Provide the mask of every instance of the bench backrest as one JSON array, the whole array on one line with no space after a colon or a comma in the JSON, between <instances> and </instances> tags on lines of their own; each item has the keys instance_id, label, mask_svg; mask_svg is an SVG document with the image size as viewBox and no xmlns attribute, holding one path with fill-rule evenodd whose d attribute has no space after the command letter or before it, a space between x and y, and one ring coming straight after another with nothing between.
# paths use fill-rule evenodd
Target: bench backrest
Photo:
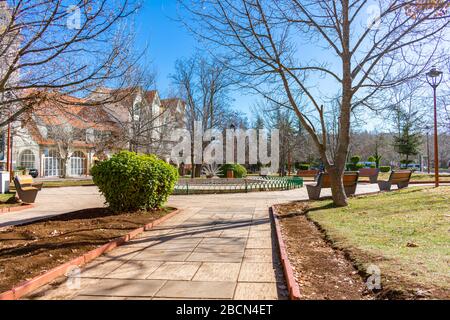
<instances>
[{"instance_id":1,"label":"bench backrest","mask_svg":"<svg viewBox=\"0 0 450 320\"><path fill-rule=\"evenodd\" d=\"M16 178L18 182L21 186L28 185L32 185L34 183L33 178L29 175L17 175Z\"/></svg>"},{"instance_id":2,"label":"bench backrest","mask_svg":"<svg viewBox=\"0 0 450 320\"><path fill-rule=\"evenodd\" d=\"M393 184L404 182L409 182L410 178L411 178L412 172L411 170L402 170L400 171L392 171L389 178L389 182Z\"/></svg>"},{"instance_id":3,"label":"bench backrest","mask_svg":"<svg viewBox=\"0 0 450 320\"><path fill-rule=\"evenodd\" d=\"M362 168L360 169L359 170L359 176L366 177L368 177L376 175L379 173L379 169L377 168Z\"/></svg>"},{"instance_id":4,"label":"bench backrest","mask_svg":"<svg viewBox=\"0 0 450 320\"><path fill-rule=\"evenodd\" d=\"M312 170L298 170L297 172L297 176L304 177L314 177L319 174L319 170L315 170L311 169Z\"/></svg>"},{"instance_id":5,"label":"bench backrest","mask_svg":"<svg viewBox=\"0 0 450 320\"><path fill-rule=\"evenodd\" d=\"M350 187L355 185L358 181L359 173L357 172L345 172L343 177L343 181L344 187ZM316 185L320 185L323 188L330 188L331 186L331 181L330 177L328 173L321 173L318 179L318 184Z\"/></svg>"}]
</instances>

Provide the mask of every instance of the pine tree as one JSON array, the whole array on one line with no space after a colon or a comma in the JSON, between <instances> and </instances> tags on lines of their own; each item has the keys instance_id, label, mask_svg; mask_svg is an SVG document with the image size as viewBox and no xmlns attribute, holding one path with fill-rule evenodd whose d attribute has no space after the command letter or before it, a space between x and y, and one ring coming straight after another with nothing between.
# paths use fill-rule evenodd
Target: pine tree
<instances>
[{"instance_id":1,"label":"pine tree","mask_svg":"<svg viewBox=\"0 0 450 320\"><path fill-rule=\"evenodd\" d=\"M418 154L420 146L422 142L420 133L414 130L414 122L408 117L407 119L403 119L404 123L403 123L400 135L394 138L394 145L397 152L401 155L405 157L404 162L405 164L409 164L411 162L410 157Z\"/></svg>"}]
</instances>

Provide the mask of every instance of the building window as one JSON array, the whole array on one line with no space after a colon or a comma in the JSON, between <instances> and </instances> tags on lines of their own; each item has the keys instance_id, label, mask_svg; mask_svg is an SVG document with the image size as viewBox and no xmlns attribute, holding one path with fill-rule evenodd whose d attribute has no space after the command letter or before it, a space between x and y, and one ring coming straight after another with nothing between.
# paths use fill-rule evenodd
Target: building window
<instances>
[{"instance_id":1,"label":"building window","mask_svg":"<svg viewBox=\"0 0 450 320\"><path fill-rule=\"evenodd\" d=\"M19 163L21 168L22 167L28 169L35 169L35 157L34 153L30 150L24 150L20 155Z\"/></svg>"},{"instance_id":2,"label":"building window","mask_svg":"<svg viewBox=\"0 0 450 320\"><path fill-rule=\"evenodd\" d=\"M49 150L44 157L44 176L51 177L61 176L62 174L62 161L59 154L57 150Z\"/></svg>"},{"instance_id":3,"label":"building window","mask_svg":"<svg viewBox=\"0 0 450 320\"><path fill-rule=\"evenodd\" d=\"M86 159L84 153L80 151L75 151L70 158L71 166L71 175L75 175L76 176L85 175L86 173Z\"/></svg>"}]
</instances>

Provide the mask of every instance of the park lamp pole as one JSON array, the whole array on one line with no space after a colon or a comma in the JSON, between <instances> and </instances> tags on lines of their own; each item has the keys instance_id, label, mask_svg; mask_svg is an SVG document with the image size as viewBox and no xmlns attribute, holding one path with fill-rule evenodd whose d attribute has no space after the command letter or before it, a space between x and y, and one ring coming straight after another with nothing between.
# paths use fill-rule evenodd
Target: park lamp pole
<instances>
[{"instance_id":1,"label":"park lamp pole","mask_svg":"<svg viewBox=\"0 0 450 320\"><path fill-rule=\"evenodd\" d=\"M434 65L431 70L426 74L427 81L433 89L434 97L434 154L435 176L435 187L439 187L439 165L438 144L438 138L437 115L437 103L436 92L437 88L441 82L443 76L443 72L438 70Z\"/></svg>"}]
</instances>

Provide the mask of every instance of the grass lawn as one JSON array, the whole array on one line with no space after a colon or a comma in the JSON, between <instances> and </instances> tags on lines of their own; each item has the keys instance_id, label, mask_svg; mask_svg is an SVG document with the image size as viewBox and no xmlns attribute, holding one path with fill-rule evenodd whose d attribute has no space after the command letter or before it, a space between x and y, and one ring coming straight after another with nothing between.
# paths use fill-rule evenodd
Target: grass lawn
<instances>
[{"instance_id":1,"label":"grass lawn","mask_svg":"<svg viewBox=\"0 0 450 320\"><path fill-rule=\"evenodd\" d=\"M57 180L43 181L42 180L44 189L45 188L62 187L83 186L94 186L92 179L60 179L62 180ZM14 185L12 185L10 189L14 191L15 189ZM35 181L39 182L39 179Z\"/></svg>"},{"instance_id":2,"label":"grass lawn","mask_svg":"<svg viewBox=\"0 0 450 320\"><path fill-rule=\"evenodd\" d=\"M0 209L5 208L19 206L20 204L21 203L17 203L14 198L15 198L15 193L7 193L5 194L0 194Z\"/></svg>"},{"instance_id":3,"label":"grass lawn","mask_svg":"<svg viewBox=\"0 0 450 320\"><path fill-rule=\"evenodd\" d=\"M0 203L2 203L6 202L12 198L14 198L15 194L16 193L7 193L5 194L0 194Z\"/></svg>"},{"instance_id":4,"label":"grass lawn","mask_svg":"<svg viewBox=\"0 0 450 320\"><path fill-rule=\"evenodd\" d=\"M450 187L441 187L437 189L429 187L415 187L398 191L354 198L350 200L349 206L344 208L333 208L329 200L312 202L306 215L321 227L335 246L347 252L360 270L366 270L367 266L371 264L377 265L381 270L382 284L384 293L396 297L425 297L450 298Z\"/></svg>"},{"instance_id":5,"label":"grass lawn","mask_svg":"<svg viewBox=\"0 0 450 320\"><path fill-rule=\"evenodd\" d=\"M92 180L93 179L86 179L80 180L75 179L71 180L72 179L65 179L63 180L47 181L43 181L43 187L59 187L80 186L93 186L94 184Z\"/></svg>"}]
</instances>

